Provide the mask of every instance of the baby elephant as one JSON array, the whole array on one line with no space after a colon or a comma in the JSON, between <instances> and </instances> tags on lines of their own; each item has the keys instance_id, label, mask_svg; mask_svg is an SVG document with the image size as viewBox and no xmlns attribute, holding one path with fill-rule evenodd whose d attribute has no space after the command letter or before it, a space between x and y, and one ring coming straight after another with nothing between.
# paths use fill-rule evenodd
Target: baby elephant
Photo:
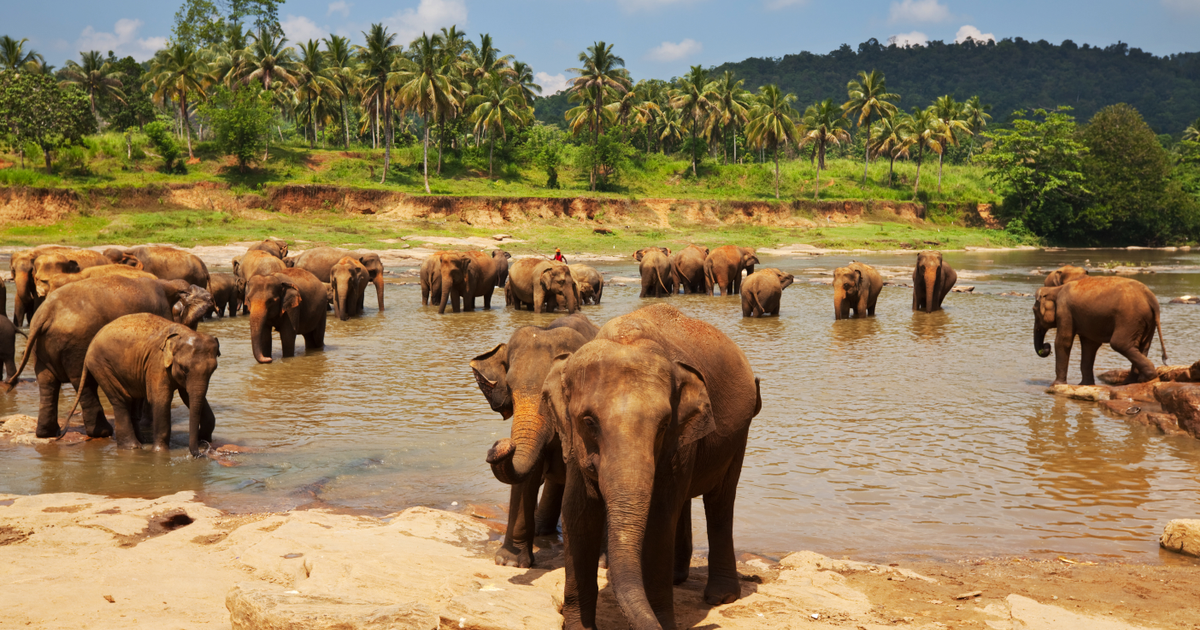
<instances>
[{"instance_id":1,"label":"baby elephant","mask_svg":"<svg viewBox=\"0 0 1200 630\"><path fill-rule=\"evenodd\" d=\"M241 308L244 300L245 288L245 280L232 273L210 273L208 288L213 298L215 314L219 317L224 317L227 311L229 316L236 316Z\"/></svg>"},{"instance_id":2,"label":"baby elephant","mask_svg":"<svg viewBox=\"0 0 1200 630\"><path fill-rule=\"evenodd\" d=\"M88 389L94 398L97 384L112 404L114 413L114 436L120 448L135 449L142 446L134 424L140 418L143 405L149 404L148 415L152 418L154 451L168 451L171 431L171 405L176 390L189 410L189 451L194 456L200 455L200 441L211 442L216 419L207 400L209 384L220 354L219 343L216 338L153 314L142 313L123 316L103 327L92 340L85 357L76 407Z\"/></svg>"},{"instance_id":3,"label":"baby elephant","mask_svg":"<svg viewBox=\"0 0 1200 630\"><path fill-rule=\"evenodd\" d=\"M874 316L878 296L882 288L882 277L871 267L863 263L853 262L848 266L834 269L834 297L835 319L844 319L851 318L851 310L854 318Z\"/></svg>"},{"instance_id":4,"label":"baby elephant","mask_svg":"<svg viewBox=\"0 0 1200 630\"><path fill-rule=\"evenodd\" d=\"M794 276L773 268L765 268L755 272L743 280L740 288L742 304L743 317L760 317L766 314L775 316L779 314L782 291L794 283Z\"/></svg>"}]
</instances>

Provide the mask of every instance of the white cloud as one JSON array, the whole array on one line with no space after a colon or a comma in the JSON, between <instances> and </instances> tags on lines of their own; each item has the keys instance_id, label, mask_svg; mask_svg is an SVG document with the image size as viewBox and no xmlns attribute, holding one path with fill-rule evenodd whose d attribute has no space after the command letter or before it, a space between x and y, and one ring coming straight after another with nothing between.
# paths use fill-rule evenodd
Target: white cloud
<instances>
[{"instance_id":1,"label":"white cloud","mask_svg":"<svg viewBox=\"0 0 1200 630\"><path fill-rule=\"evenodd\" d=\"M280 24L288 40L294 44L299 44L311 39L318 40L329 35L330 30L325 27L318 26L314 21L304 16L294 16L289 14Z\"/></svg>"},{"instance_id":2,"label":"white cloud","mask_svg":"<svg viewBox=\"0 0 1200 630\"><path fill-rule=\"evenodd\" d=\"M968 38L973 39L976 43L981 43L989 40L994 42L996 38L993 33L982 33L977 27L970 25L964 25L957 31L954 42L962 44Z\"/></svg>"},{"instance_id":3,"label":"white cloud","mask_svg":"<svg viewBox=\"0 0 1200 630\"><path fill-rule=\"evenodd\" d=\"M353 3L350 3L343 0L338 0L328 4L327 17L335 13L340 13L343 18L348 17Z\"/></svg>"},{"instance_id":4,"label":"white cloud","mask_svg":"<svg viewBox=\"0 0 1200 630\"><path fill-rule=\"evenodd\" d=\"M569 81L563 73L552 75L545 72L535 72L535 82L542 87L542 96L548 96L564 90L569 87Z\"/></svg>"},{"instance_id":5,"label":"white cloud","mask_svg":"<svg viewBox=\"0 0 1200 630\"><path fill-rule=\"evenodd\" d=\"M1162 0L1163 5L1172 10L1184 13L1200 14L1200 0Z\"/></svg>"},{"instance_id":6,"label":"white cloud","mask_svg":"<svg viewBox=\"0 0 1200 630\"><path fill-rule=\"evenodd\" d=\"M464 0L421 0L415 9L403 9L382 22L397 34L397 42L406 46L414 39L424 33L433 33L444 27L458 25L460 29L464 27L468 13Z\"/></svg>"},{"instance_id":7,"label":"white cloud","mask_svg":"<svg viewBox=\"0 0 1200 630\"><path fill-rule=\"evenodd\" d=\"M951 18L949 10L945 5L939 4L937 0L904 0L900 3L892 2L889 18L889 23L906 22L942 22Z\"/></svg>"},{"instance_id":8,"label":"white cloud","mask_svg":"<svg viewBox=\"0 0 1200 630\"><path fill-rule=\"evenodd\" d=\"M678 43L664 42L647 53L648 58L655 61L666 62L677 61L695 55L702 51L702 44L692 39L688 38Z\"/></svg>"},{"instance_id":9,"label":"white cloud","mask_svg":"<svg viewBox=\"0 0 1200 630\"><path fill-rule=\"evenodd\" d=\"M923 46L928 42L928 38L926 34L918 31L914 31L909 33L896 34L888 38L888 44L891 45L893 44L900 47L915 46Z\"/></svg>"},{"instance_id":10,"label":"white cloud","mask_svg":"<svg viewBox=\"0 0 1200 630\"><path fill-rule=\"evenodd\" d=\"M764 7L768 10L779 10L791 7L807 4L807 0L765 0Z\"/></svg>"},{"instance_id":11,"label":"white cloud","mask_svg":"<svg viewBox=\"0 0 1200 630\"><path fill-rule=\"evenodd\" d=\"M143 61L153 56L156 51L164 47L167 41L167 37L138 37L139 31L144 24L141 20L124 18L117 21L112 32L100 32L90 25L84 29L74 45L77 51L97 50L103 54L111 50L118 56L130 56L139 61Z\"/></svg>"}]
</instances>

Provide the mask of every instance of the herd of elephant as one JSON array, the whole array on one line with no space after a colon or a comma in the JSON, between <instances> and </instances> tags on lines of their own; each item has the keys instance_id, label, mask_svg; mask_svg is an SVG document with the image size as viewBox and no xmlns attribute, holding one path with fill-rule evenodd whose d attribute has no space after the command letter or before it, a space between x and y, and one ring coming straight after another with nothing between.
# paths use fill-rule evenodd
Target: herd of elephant
<instances>
[{"instance_id":1,"label":"herd of elephant","mask_svg":"<svg viewBox=\"0 0 1200 630\"><path fill-rule=\"evenodd\" d=\"M71 383L77 392L75 407L80 409L86 434L94 438L113 437L120 448L138 448L150 442L157 452L169 449L171 404L176 391L189 410L189 451L198 456L201 442L211 442L215 419L206 396L220 350L218 339L197 330L206 317L248 314L253 357L260 363L271 363L272 330L279 333L284 357L294 356L296 335L304 338L306 350L323 348L328 309L343 320L362 313L366 285L374 283L381 312L384 308L383 267L378 254L362 254L321 246L289 258L287 242L268 238L232 260L234 273L210 273L202 259L181 249L156 245L98 251L51 244L13 253L10 264L16 289L13 321L0 312L0 354L4 356L6 392L12 390L32 356L40 396L36 434L40 439L61 436L68 427L59 425L58 404L62 384ZM28 342L19 368L14 361L15 336L24 323L29 325ZM114 419L110 424L100 404L97 390L103 390L113 407ZM0 305L7 304L7 288L0 282Z\"/></svg>"}]
</instances>

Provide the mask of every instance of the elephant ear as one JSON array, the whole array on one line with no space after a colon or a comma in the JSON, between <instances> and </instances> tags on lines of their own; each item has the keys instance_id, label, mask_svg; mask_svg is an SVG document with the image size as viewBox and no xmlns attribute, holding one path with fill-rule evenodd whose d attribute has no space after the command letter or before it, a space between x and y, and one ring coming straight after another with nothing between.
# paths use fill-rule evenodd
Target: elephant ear
<instances>
[{"instance_id":1,"label":"elephant ear","mask_svg":"<svg viewBox=\"0 0 1200 630\"><path fill-rule=\"evenodd\" d=\"M570 462L574 456L575 450L586 455L586 449L578 438L568 415L567 406L569 398L566 389L565 377L563 370L565 363L570 357L571 353L564 353L555 357L552 367L543 383L542 402L542 412L547 414L560 438L564 462Z\"/></svg>"},{"instance_id":2,"label":"elephant ear","mask_svg":"<svg viewBox=\"0 0 1200 630\"><path fill-rule=\"evenodd\" d=\"M659 247L658 249L662 251L665 255L670 256L671 252L670 248L664 247Z\"/></svg>"},{"instance_id":3,"label":"elephant ear","mask_svg":"<svg viewBox=\"0 0 1200 630\"><path fill-rule=\"evenodd\" d=\"M78 261L72 260L68 260L64 266L63 273L77 273L81 271Z\"/></svg>"},{"instance_id":4,"label":"elephant ear","mask_svg":"<svg viewBox=\"0 0 1200 630\"><path fill-rule=\"evenodd\" d=\"M472 359L470 363L476 382L493 410L502 414L506 420L513 415L511 397L506 380L508 365L508 344L501 343L490 350Z\"/></svg>"},{"instance_id":5,"label":"elephant ear","mask_svg":"<svg viewBox=\"0 0 1200 630\"><path fill-rule=\"evenodd\" d=\"M162 341L159 348L162 360L162 367L168 370L172 367L174 360L175 342L180 336L176 333L171 333Z\"/></svg>"},{"instance_id":6,"label":"elephant ear","mask_svg":"<svg viewBox=\"0 0 1200 630\"><path fill-rule=\"evenodd\" d=\"M794 283L794 276L791 274L782 274L780 277L781 290L785 289L790 286Z\"/></svg>"},{"instance_id":7,"label":"elephant ear","mask_svg":"<svg viewBox=\"0 0 1200 630\"><path fill-rule=\"evenodd\" d=\"M675 405L680 447L699 440L713 432L716 428L706 384L702 375L697 369L685 363L677 361L675 375L677 403Z\"/></svg>"},{"instance_id":8,"label":"elephant ear","mask_svg":"<svg viewBox=\"0 0 1200 630\"><path fill-rule=\"evenodd\" d=\"M642 260L644 253L644 249L635 252L633 256L634 257L636 261L640 262Z\"/></svg>"},{"instance_id":9,"label":"elephant ear","mask_svg":"<svg viewBox=\"0 0 1200 630\"><path fill-rule=\"evenodd\" d=\"M299 328L299 307L302 301L300 291L297 285L290 281L284 280L282 284L284 291L281 308L290 320L294 330Z\"/></svg>"},{"instance_id":10,"label":"elephant ear","mask_svg":"<svg viewBox=\"0 0 1200 630\"><path fill-rule=\"evenodd\" d=\"M183 319L186 308L186 304L184 300L180 300L175 302L172 308L172 314L173 320L177 323L181 323Z\"/></svg>"}]
</instances>

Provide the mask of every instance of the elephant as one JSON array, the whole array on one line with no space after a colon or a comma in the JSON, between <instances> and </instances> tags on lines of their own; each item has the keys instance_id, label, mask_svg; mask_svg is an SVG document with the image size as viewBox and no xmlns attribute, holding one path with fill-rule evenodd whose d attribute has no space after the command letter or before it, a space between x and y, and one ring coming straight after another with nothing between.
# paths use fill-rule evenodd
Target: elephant
<instances>
[{"instance_id":1,"label":"elephant","mask_svg":"<svg viewBox=\"0 0 1200 630\"><path fill-rule=\"evenodd\" d=\"M726 245L712 251L705 260L704 266L706 295L712 295L715 287L719 287L722 294L726 296L739 294L743 270L748 274L754 273L754 266L760 262L756 255L754 248L749 248Z\"/></svg>"},{"instance_id":2,"label":"elephant","mask_svg":"<svg viewBox=\"0 0 1200 630\"><path fill-rule=\"evenodd\" d=\"M544 259L528 258L519 260L510 267L510 273L506 288L506 298L517 309L527 306L536 313L541 313L544 306L548 305L551 310L557 309L560 299L570 315L575 312L579 303L579 290L566 264Z\"/></svg>"},{"instance_id":3,"label":"elephant","mask_svg":"<svg viewBox=\"0 0 1200 630\"><path fill-rule=\"evenodd\" d=\"M437 293L439 306L438 313L443 314L448 303L456 314L460 309L460 299L463 311L474 311L476 297L483 297L484 309L490 309L495 287L498 261L502 259L493 258L478 251L459 252L451 251L445 251L435 254L436 260L424 262L421 270L423 303L428 294Z\"/></svg>"},{"instance_id":4,"label":"elephant","mask_svg":"<svg viewBox=\"0 0 1200 630\"><path fill-rule=\"evenodd\" d=\"M123 316L104 326L91 341L84 359L75 406L82 400L96 398L96 388L103 390L114 410L113 435L119 449L139 449L145 440L139 438L134 424L142 417L143 405L152 421L152 441L156 452L168 451L171 432L171 406L176 390L189 410L189 451L192 456L200 456L200 441L211 442L216 420L207 399L210 380L220 355L218 339L153 314L139 313ZM74 411L67 415L67 424Z\"/></svg>"},{"instance_id":5,"label":"elephant","mask_svg":"<svg viewBox=\"0 0 1200 630\"><path fill-rule=\"evenodd\" d=\"M1044 281L1044 286L1049 287L1061 286L1069 282L1089 276L1089 272L1083 268L1071 265L1066 265L1050 273Z\"/></svg>"},{"instance_id":6,"label":"elephant","mask_svg":"<svg viewBox=\"0 0 1200 630\"><path fill-rule=\"evenodd\" d=\"M1050 345L1044 341L1047 331L1057 328L1054 349L1056 364L1055 384L1065 383L1074 336L1079 335L1082 347L1081 369L1082 377L1081 385L1095 385L1093 367L1096 354L1102 344L1109 343L1110 347L1131 362L1130 381L1149 381L1157 378L1157 371L1147 356L1157 329L1164 365L1168 360L1160 319L1160 306L1155 295L1142 283L1128 278L1087 276L1056 287L1038 288L1033 309L1035 317L1034 334L1035 351L1042 358L1050 355Z\"/></svg>"},{"instance_id":7,"label":"elephant","mask_svg":"<svg viewBox=\"0 0 1200 630\"><path fill-rule=\"evenodd\" d=\"M34 290L38 297L44 300L49 288L48 283L49 277L67 274L76 274L86 269L98 266L108 266L112 264L103 254L90 250L81 249L67 252L50 252L39 255L33 262L33 272Z\"/></svg>"},{"instance_id":8,"label":"elephant","mask_svg":"<svg viewBox=\"0 0 1200 630\"><path fill-rule=\"evenodd\" d=\"M294 266L297 268L306 269L323 282L330 282L330 269L343 258L349 256L356 258L364 267L367 271L369 276L368 280L375 286L379 312L384 311L384 284L383 280L384 268L379 254L367 252L357 252L331 247L318 247L302 252L296 256ZM365 293L358 298L358 308L362 310Z\"/></svg>"},{"instance_id":9,"label":"elephant","mask_svg":"<svg viewBox=\"0 0 1200 630\"><path fill-rule=\"evenodd\" d=\"M33 316L42 299L38 297L35 287L33 269L37 257L43 254L59 252L69 252L80 251L76 248L54 245L43 245L34 248L13 253L10 259L10 266L15 286L14 311L13 322L19 326L32 321Z\"/></svg>"},{"instance_id":10,"label":"elephant","mask_svg":"<svg viewBox=\"0 0 1200 630\"><path fill-rule=\"evenodd\" d=\"M266 252L281 260L285 260L288 256L288 244L285 240L271 238L267 238L262 241L248 247L247 251L261 251Z\"/></svg>"},{"instance_id":11,"label":"elephant","mask_svg":"<svg viewBox=\"0 0 1200 630\"><path fill-rule=\"evenodd\" d=\"M4 370L3 374L5 378L11 377L16 374L15 353L15 341L17 333L27 337L27 335L23 332L5 315L0 314L0 360L3 364Z\"/></svg>"},{"instance_id":12,"label":"elephant","mask_svg":"<svg viewBox=\"0 0 1200 630\"><path fill-rule=\"evenodd\" d=\"M245 291L245 280L231 273L211 273L208 288L213 297L215 310L215 314L219 317L224 317L227 310L229 316L236 316L244 301Z\"/></svg>"},{"instance_id":13,"label":"elephant","mask_svg":"<svg viewBox=\"0 0 1200 630\"><path fill-rule=\"evenodd\" d=\"M711 251L706 247L694 245L689 246L671 255L670 260L675 272L675 276L685 294L699 294L705 291L705 278L704 263Z\"/></svg>"},{"instance_id":14,"label":"elephant","mask_svg":"<svg viewBox=\"0 0 1200 630\"><path fill-rule=\"evenodd\" d=\"M347 321L350 316L362 316L362 307L360 298L369 282L369 274L365 266L356 258L352 256L345 256L330 269L330 287L334 295L334 308L336 316L343 321Z\"/></svg>"},{"instance_id":15,"label":"elephant","mask_svg":"<svg viewBox=\"0 0 1200 630\"><path fill-rule=\"evenodd\" d=\"M913 310L928 313L942 309L942 304L945 297L951 290L957 279L957 275L951 266L944 262L942 253L938 251L923 251L918 253L916 267L913 272Z\"/></svg>"},{"instance_id":16,"label":"elephant","mask_svg":"<svg viewBox=\"0 0 1200 630\"><path fill-rule=\"evenodd\" d=\"M511 254L505 251L499 250L493 250L491 253L492 258L496 259L497 278L496 283L496 287L504 287L507 281L508 275L508 271L511 258Z\"/></svg>"},{"instance_id":17,"label":"elephant","mask_svg":"<svg viewBox=\"0 0 1200 630\"><path fill-rule=\"evenodd\" d=\"M852 262L847 266L834 269L834 298L835 320L851 318L851 310L854 318L874 316L876 303L882 287L882 278L871 266L857 262Z\"/></svg>"},{"instance_id":18,"label":"elephant","mask_svg":"<svg viewBox=\"0 0 1200 630\"><path fill-rule=\"evenodd\" d=\"M118 275L109 275L75 282L62 287L47 298L31 322L28 342L18 371L6 381L6 391L11 391L30 358L35 357L35 369L39 392L39 411L36 435L42 439L59 435L58 402L62 383L69 382L80 392L79 378L89 343L102 327L122 316L137 313L152 313L194 329L212 307L212 299L207 290L180 280L168 281L155 278L131 278ZM89 437L108 437L113 429L105 418L95 393L81 397L85 428Z\"/></svg>"},{"instance_id":19,"label":"elephant","mask_svg":"<svg viewBox=\"0 0 1200 630\"><path fill-rule=\"evenodd\" d=\"M258 250L253 250L238 258L234 258L234 273L246 281L256 275L267 275L285 271L289 268L279 259L266 252Z\"/></svg>"},{"instance_id":20,"label":"elephant","mask_svg":"<svg viewBox=\"0 0 1200 630\"><path fill-rule=\"evenodd\" d=\"M427 306L432 303L441 305L441 276L440 263L442 254L452 254L456 252L438 251L426 258L419 269L419 279L422 297L422 305Z\"/></svg>"},{"instance_id":21,"label":"elephant","mask_svg":"<svg viewBox=\"0 0 1200 630\"><path fill-rule=\"evenodd\" d=\"M742 311L744 317L762 317L765 313L776 317L779 313L782 291L794 283L794 276L773 268L763 268L746 277L740 288L742 301Z\"/></svg>"},{"instance_id":22,"label":"elephant","mask_svg":"<svg viewBox=\"0 0 1200 630\"><path fill-rule=\"evenodd\" d=\"M636 251L633 256L639 263L639 268L641 279L641 287L640 298L653 297L668 297L676 292L677 282L670 260L670 249L663 247L649 247Z\"/></svg>"},{"instance_id":23,"label":"elephant","mask_svg":"<svg viewBox=\"0 0 1200 630\"><path fill-rule=\"evenodd\" d=\"M132 278L146 278L157 279L155 275L123 265L106 264L85 269L77 273L63 273L51 275L45 280L47 285L46 292L47 296L65 285L86 279L104 276L115 275Z\"/></svg>"},{"instance_id":24,"label":"elephant","mask_svg":"<svg viewBox=\"0 0 1200 630\"><path fill-rule=\"evenodd\" d=\"M591 266L580 264L575 264L568 267L579 291L581 305L587 302L598 305L602 296L604 283L602 274Z\"/></svg>"},{"instance_id":25,"label":"elephant","mask_svg":"<svg viewBox=\"0 0 1200 630\"><path fill-rule=\"evenodd\" d=\"M205 263L198 257L186 251L174 247L154 246L140 246L125 250L110 248L103 253L114 263L127 265L153 274L162 280L184 280L193 285L207 288L209 277L209 272Z\"/></svg>"},{"instance_id":26,"label":"elephant","mask_svg":"<svg viewBox=\"0 0 1200 630\"><path fill-rule=\"evenodd\" d=\"M491 407L505 419L512 419L511 439L547 429L548 414L544 412L541 396L543 383L556 357L574 351L593 338L599 329L580 313L559 317L547 327L526 326L515 331L507 343L502 343L471 360L470 366L481 391ZM508 521L504 542L495 557L496 564L526 568L534 566L533 535L551 535L556 533L562 497L564 476L562 453L557 440L551 440L540 455L544 464L521 482L512 485ZM545 479L545 484L540 505L538 501L538 489Z\"/></svg>"},{"instance_id":27,"label":"elephant","mask_svg":"<svg viewBox=\"0 0 1200 630\"><path fill-rule=\"evenodd\" d=\"M308 271L298 268L286 269L283 271L267 275L254 275L247 280L245 302L249 305L252 352L257 363L272 363L272 329L279 331L283 358L295 356L295 339L298 334L304 336L306 353L323 348L327 316L327 296L325 284Z\"/></svg>"},{"instance_id":28,"label":"elephant","mask_svg":"<svg viewBox=\"0 0 1200 630\"><path fill-rule=\"evenodd\" d=\"M557 357L542 385L543 405L555 426L495 443L487 457L497 480L520 484L541 464L540 455L557 434L563 452L566 478L562 510L566 564L563 615L566 629L595 628L598 560L607 538L608 580L632 629L675 628L672 585L687 579L691 555L690 498L703 495L709 539L709 573L703 599L713 605L735 601L741 592L733 543L734 503L751 421L761 409L759 385L743 352L729 337L705 322L684 316L671 305L656 304L606 322L595 338L570 355Z\"/></svg>"}]
</instances>

